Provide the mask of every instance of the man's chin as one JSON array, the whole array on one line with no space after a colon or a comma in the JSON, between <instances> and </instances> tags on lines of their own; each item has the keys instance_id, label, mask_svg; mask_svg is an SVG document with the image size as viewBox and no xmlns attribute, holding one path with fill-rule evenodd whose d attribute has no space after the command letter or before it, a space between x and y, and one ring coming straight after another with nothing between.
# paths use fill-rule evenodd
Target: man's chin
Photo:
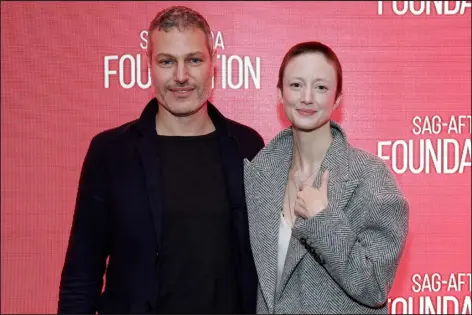
<instances>
[{"instance_id":1,"label":"man's chin","mask_svg":"<svg viewBox=\"0 0 472 315\"><path fill-rule=\"evenodd\" d=\"M192 115L198 112L203 108L206 103L205 101L203 104L195 104L184 106L176 104L175 106L171 106L168 110L172 115L179 117L187 117Z\"/></svg>"}]
</instances>

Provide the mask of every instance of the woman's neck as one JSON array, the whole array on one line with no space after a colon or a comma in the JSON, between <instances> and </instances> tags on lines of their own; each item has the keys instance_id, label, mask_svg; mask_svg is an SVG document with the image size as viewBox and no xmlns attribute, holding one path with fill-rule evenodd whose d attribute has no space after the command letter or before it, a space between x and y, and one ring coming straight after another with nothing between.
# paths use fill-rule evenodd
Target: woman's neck
<instances>
[{"instance_id":1,"label":"woman's neck","mask_svg":"<svg viewBox=\"0 0 472 315\"><path fill-rule=\"evenodd\" d=\"M293 128L293 147L292 170L298 171L302 174L312 174L318 170L333 140L330 128L329 120L326 124L312 131L304 131Z\"/></svg>"}]
</instances>

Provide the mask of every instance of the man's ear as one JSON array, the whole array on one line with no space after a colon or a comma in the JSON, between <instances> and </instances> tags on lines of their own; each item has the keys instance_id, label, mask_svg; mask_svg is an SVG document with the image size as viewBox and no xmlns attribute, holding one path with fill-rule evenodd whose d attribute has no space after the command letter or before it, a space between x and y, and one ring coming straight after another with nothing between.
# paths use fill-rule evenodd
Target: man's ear
<instances>
[{"instance_id":1,"label":"man's ear","mask_svg":"<svg viewBox=\"0 0 472 315\"><path fill-rule=\"evenodd\" d=\"M217 55L217 51L218 50L214 49L213 50L211 57L213 65L216 63Z\"/></svg>"},{"instance_id":2,"label":"man's ear","mask_svg":"<svg viewBox=\"0 0 472 315\"><path fill-rule=\"evenodd\" d=\"M211 59L212 63L211 61L212 69L212 76L213 80L214 80L216 72L216 65L217 55L217 51L218 50L214 49L211 55Z\"/></svg>"},{"instance_id":3,"label":"man's ear","mask_svg":"<svg viewBox=\"0 0 472 315\"><path fill-rule=\"evenodd\" d=\"M146 49L147 62L148 68L151 68L152 60L152 56L151 56L152 54L149 49Z\"/></svg>"}]
</instances>

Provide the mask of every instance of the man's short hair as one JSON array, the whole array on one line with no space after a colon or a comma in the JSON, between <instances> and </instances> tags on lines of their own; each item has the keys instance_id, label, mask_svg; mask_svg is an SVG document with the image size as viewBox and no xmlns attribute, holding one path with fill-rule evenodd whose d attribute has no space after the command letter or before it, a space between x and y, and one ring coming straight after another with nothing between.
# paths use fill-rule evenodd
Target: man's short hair
<instances>
[{"instance_id":1,"label":"man's short hair","mask_svg":"<svg viewBox=\"0 0 472 315\"><path fill-rule=\"evenodd\" d=\"M148 31L148 37L150 42L151 35L154 30L161 30L168 31L173 28L177 28L180 31L190 28L197 28L202 30L205 34L207 38L207 44L210 55L213 55L213 41L210 27L207 21L201 14L190 8L183 6L172 6L157 13L157 14L151 22ZM148 46L148 52L150 57L152 57L151 53L152 47L149 41Z\"/></svg>"}]
</instances>

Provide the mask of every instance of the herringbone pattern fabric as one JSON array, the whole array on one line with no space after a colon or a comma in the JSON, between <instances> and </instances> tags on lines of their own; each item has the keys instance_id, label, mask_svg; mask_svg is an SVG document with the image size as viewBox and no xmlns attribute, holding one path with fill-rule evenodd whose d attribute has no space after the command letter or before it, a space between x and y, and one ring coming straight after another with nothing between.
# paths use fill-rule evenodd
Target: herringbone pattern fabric
<instances>
[{"instance_id":1,"label":"herringbone pattern fabric","mask_svg":"<svg viewBox=\"0 0 472 315\"><path fill-rule=\"evenodd\" d=\"M259 279L258 313L285 313L334 314L338 313L387 314L386 302L403 250L408 230L408 203L387 166L381 159L369 153L350 146L342 129L335 122L331 122L333 141L321 166L313 187L319 187L323 171L329 169L328 199L329 207L308 221L298 217L294 226L283 273L280 293L276 296L276 277L278 230L284 192L292 157L293 131L289 127L280 133L250 162L245 159L245 182L251 243Z\"/></svg>"}]
</instances>

